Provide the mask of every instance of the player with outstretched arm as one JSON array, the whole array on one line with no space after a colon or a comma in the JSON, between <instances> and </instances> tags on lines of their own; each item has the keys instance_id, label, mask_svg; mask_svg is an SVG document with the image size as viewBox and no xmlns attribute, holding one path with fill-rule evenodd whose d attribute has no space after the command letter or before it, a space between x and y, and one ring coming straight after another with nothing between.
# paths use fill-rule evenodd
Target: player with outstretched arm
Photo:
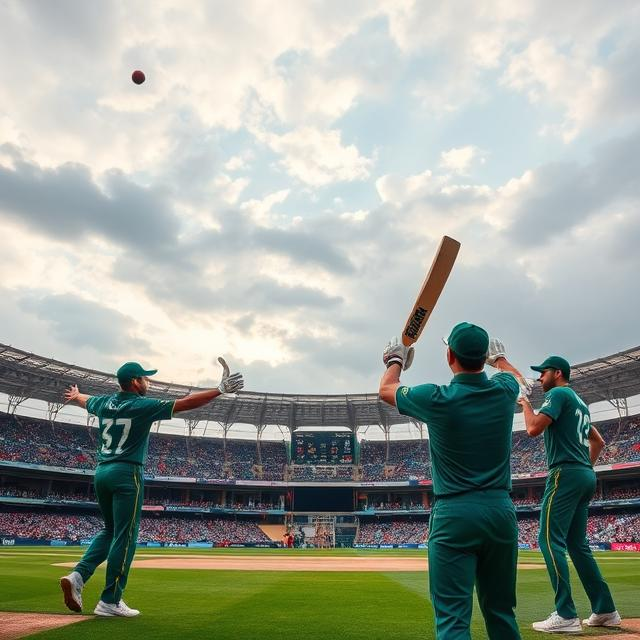
<instances>
[{"instance_id":1,"label":"player with outstretched arm","mask_svg":"<svg viewBox=\"0 0 640 640\"><path fill-rule=\"evenodd\" d=\"M479 326L464 322L454 326L448 339L447 362L454 376L449 385L424 384L410 388L401 384L399 374L411 364L414 350L393 339L384 349L383 361L387 368L381 380L379 394L384 401L397 407L400 413L425 422L428 428L435 504L431 511L428 542L430 595L435 614L436 637L441 640L469 640L474 584L488 635L491 640L513 640L521 638L515 616L518 533L515 509L510 497L511 484L510 461L514 407L520 388L516 377L522 378L503 356L496 362L487 332ZM483 370L486 362L502 370L490 379Z\"/></svg>"},{"instance_id":2,"label":"player with outstretched arm","mask_svg":"<svg viewBox=\"0 0 640 640\"><path fill-rule=\"evenodd\" d=\"M65 401L77 403L99 419L98 461L94 481L97 499L105 524L104 529L98 533L72 572L59 580L66 606L73 611L82 611L82 589L99 565L106 560L106 584L94 612L97 616L112 617L135 617L141 612L127 606L121 598L126 586L130 566L135 552L143 500L143 468L146 461L151 426L156 421L169 419L176 413L202 407L222 394L238 392L244 385L242 374L231 374L224 359L218 358L223 370L222 380L216 389L192 393L178 400L164 400L145 398L150 384L149 376L156 374L158 370L146 370L137 362L127 362L118 369L117 376L121 391L111 395L91 396L81 393L75 384L65 392Z\"/></svg>"}]
</instances>

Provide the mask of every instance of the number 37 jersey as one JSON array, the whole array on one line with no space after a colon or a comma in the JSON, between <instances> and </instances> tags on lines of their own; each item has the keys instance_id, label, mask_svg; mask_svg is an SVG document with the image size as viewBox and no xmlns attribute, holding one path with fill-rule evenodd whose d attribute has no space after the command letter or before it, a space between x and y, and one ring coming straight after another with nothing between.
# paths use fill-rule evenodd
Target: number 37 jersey
<instances>
[{"instance_id":1,"label":"number 37 jersey","mask_svg":"<svg viewBox=\"0 0 640 640\"><path fill-rule=\"evenodd\" d=\"M157 420L171 419L175 402L142 397L130 392L121 392L112 395L102 396L91 396L88 400L86 406L88 412L97 416L99 421L99 439L97 451L98 463L105 463L113 461L126 462L143 465L147 460L148 438L152 424Z\"/></svg>"},{"instance_id":2,"label":"number 37 jersey","mask_svg":"<svg viewBox=\"0 0 640 640\"><path fill-rule=\"evenodd\" d=\"M546 393L540 412L550 417L553 421L544 432L544 439L548 468L565 463L577 463L591 466L588 437L591 428L590 413L587 406L574 390L567 386L553 388Z\"/></svg>"}]
</instances>

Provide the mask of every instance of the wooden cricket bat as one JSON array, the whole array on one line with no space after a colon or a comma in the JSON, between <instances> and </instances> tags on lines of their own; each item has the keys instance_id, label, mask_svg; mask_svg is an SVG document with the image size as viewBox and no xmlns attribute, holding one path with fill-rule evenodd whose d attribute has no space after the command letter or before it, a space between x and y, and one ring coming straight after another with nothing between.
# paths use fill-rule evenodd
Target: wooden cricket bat
<instances>
[{"instance_id":1,"label":"wooden cricket bat","mask_svg":"<svg viewBox=\"0 0 640 640\"><path fill-rule=\"evenodd\" d=\"M451 237L443 236L428 273L421 288L402 335L402 342L405 346L409 346L416 342L420 336L439 298L455 262L461 244Z\"/></svg>"}]
</instances>

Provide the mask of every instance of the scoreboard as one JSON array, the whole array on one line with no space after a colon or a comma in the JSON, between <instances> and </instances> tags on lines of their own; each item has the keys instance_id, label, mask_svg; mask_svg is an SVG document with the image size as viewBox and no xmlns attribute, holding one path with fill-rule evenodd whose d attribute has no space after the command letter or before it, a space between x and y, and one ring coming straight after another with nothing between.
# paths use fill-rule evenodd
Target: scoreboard
<instances>
[{"instance_id":1,"label":"scoreboard","mask_svg":"<svg viewBox=\"0 0 640 640\"><path fill-rule=\"evenodd\" d=\"M354 438L352 432L300 432L293 434L293 462L297 465L311 464L316 465L330 465L353 464Z\"/></svg>"}]
</instances>

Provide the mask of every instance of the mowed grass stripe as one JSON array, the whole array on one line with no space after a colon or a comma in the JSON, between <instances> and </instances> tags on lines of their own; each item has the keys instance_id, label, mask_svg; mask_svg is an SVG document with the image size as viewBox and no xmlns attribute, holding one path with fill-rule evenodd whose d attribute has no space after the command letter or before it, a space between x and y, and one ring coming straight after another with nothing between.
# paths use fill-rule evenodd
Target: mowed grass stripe
<instances>
[{"instance_id":1,"label":"mowed grass stripe","mask_svg":"<svg viewBox=\"0 0 640 640\"><path fill-rule=\"evenodd\" d=\"M346 556L423 556L427 553L426 549L292 549L270 548L154 548L139 547L136 552L136 556L151 555L240 555L244 556L257 555L298 556L302 555L335 557ZM72 546L58 548L54 547L8 546L0 548L0 556L4 554L39 555L81 556L88 547ZM640 554L633 552L616 551L614 552L595 552L594 556L600 562L624 561L636 559L640 560ZM520 550L518 559L522 562L543 562L542 554L538 551Z\"/></svg>"},{"instance_id":2,"label":"mowed grass stripe","mask_svg":"<svg viewBox=\"0 0 640 640\"><path fill-rule=\"evenodd\" d=\"M201 640L204 634L217 640L253 638L264 640L337 637L343 640L390 638L408 640L434 637L433 615L428 598L427 572L371 573L259 572L168 570L132 571L125 599L130 605L141 609L143 615L135 619L93 619L73 627L73 640L104 640L126 635L136 635L140 638L177 638L181 640ZM56 557L25 555L3 557L0 553L0 610L65 613L58 587L61 569L50 565ZM613 591L617 605L625 617L640 617L640 555L600 555L596 556ZM546 617L553 608L553 595L546 571L520 571L518 578L518 619L525 639L540 638L530 628L531 622ZM85 613L91 613L102 587L105 572L100 569L85 589ZM572 573L575 599L581 616L587 616L589 607L576 576ZM472 638L487 637L476 602L472 624ZM69 638L69 630L61 629L39 634L38 639ZM529 563L543 560L538 552L522 552L519 560ZM72 549L66 549L60 558L67 561ZM183 550L167 549L168 555L182 554ZM382 556L395 555L385 550L374 552ZM245 555L244 550L232 549L234 555Z\"/></svg>"},{"instance_id":3,"label":"mowed grass stripe","mask_svg":"<svg viewBox=\"0 0 640 640\"><path fill-rule=\"evenodd\" d=\"M141 547L136 550L136 555L209 555L259 555L298 556L302 555L313 556L345 557L364 556L414 556L418 557L426 555L426 549L354 549L350 548L340 549L293 549L271 548L177 548L151 548ZM81 556L87 547L63 547L58 550L52 547L0 547L0 553L32 555L76 555Z\"/></svg>"}]
</instances>

